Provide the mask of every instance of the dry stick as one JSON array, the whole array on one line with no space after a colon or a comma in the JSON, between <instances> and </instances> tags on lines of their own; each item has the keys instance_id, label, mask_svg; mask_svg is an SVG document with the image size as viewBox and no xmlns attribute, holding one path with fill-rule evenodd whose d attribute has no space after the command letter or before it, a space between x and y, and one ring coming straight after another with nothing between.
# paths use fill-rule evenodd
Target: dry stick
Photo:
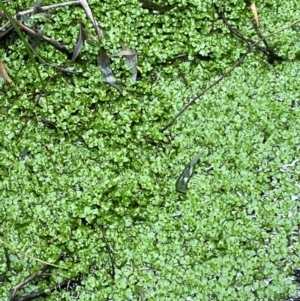
<instances>
[{"instance_id":1,"label":"dry stick","mask_svg":"<svg viewBox=\"0 0 300 301\"><path fill-rule=\"evenodd\" d=\"M104 35L102 30L99 25L94 18L91 10L86 0L79 0L80 3L83 8L84 9L87 16L94 26L95 29L97 33L100 38L104 39Z\"/></svg>"},{"instance_id":2,"label":"dry stick","mask_svg":"<svg viewBox=\"0 0 300 301\"><path fill-rule=\"evenodd\" d=\"M28 34L33 36L36 38L44 40L55 47L55 48L64 53L68 54L68 51L65 45L42 34L41 31L37 31L37 32L28 27L20 22L16 21L16 24L24 31ZM45 65L49 66L66 73L69 73L77 75L81 73L73 71L68 70L65 68L58 66L52 64L47 62L40 56L35 52L32 46L30 48L37 58Z\"/></svg>"},{"instance_id":3,"label":"dry stick","mask_svg":"<svg viewBox=\"0 0 300 301\"><path fill-rule=\"evenodd\" d=\"M199 94L197 95L193 98L181 109L179 113L177 113L173 119L161 130L164 131L177 120L177 118L181 115L198 99L202 96L209 90L219 83L222 80L226 77L237 67L242 63L251 50L251 48L249 48L245 54L241 57L237 63L224 74L218 79L213 83L210 85Z\"/></svg>"},{"instance_id":4,"label":"dry stick","mask_svg":"<svg viewBox=\"0 0 300 301\"><path fill-rule=\"evenodd\" d=\"M102 236L103 236L103 240L105 244L105 248L108 255L111 263L111 267L112 271L110 272L108 272L112 279L114 280L115 278L115 262L114 258L112 254L113 252L108 243L106 239L104 230L105 229L101 228Z\"/></svg>"},{"instance_id":5,"label":"dry stick","mask_svg":"<svg viewBox=\"0 0 300 301\"><path fill-rule=\"evenodd\" d=\"M220 77L217 81L212 84L199 94L197 95L193 98L181 109L179 113L177 113L173 119L164 127L163 127L161 131L164 131L172 125L178 118L180 116L198 99L202 96L209 90L230 74L235 68L241 64L249 53L249 49L232 68ZM266 39L282 32L286 30L299 23L300 23L300 19L298 20L297 20L291 24L270 34L259 40L250 46L250 50L258 45L264 39Z\"/></svg>"},{"instance_id":6,"label":"dry stick","mask_svg":"<svg viewBox=\"0 0 300 301\"><path fill-rule=\"evenodd\" d=\"M81 74L75 71L71 71L59 66L54 65L47 62L35 51L31 45L28 45L30 48L32 52L39 60L41 62L45 65L61 71L67 73L76 74L74 75L78 75ZM18 134L21 135L24 130L27 126L28 122L32 119L34 112L35 114L35 109L37 106L42 95L43 91L40 91L38 96L34 103L34 107L33 108L32 113L29 118L25 121L25 123L20 130ZM36 33L39 38L41 37L41 33ZM45 87L46 88L47 84Z\"/></svg>"},{"instance_id":7,"label":"dry stick","mask_svg":"<svg viewBox=\"0 0 300 301\"><path fill-rule=\"evenodd\" d=\"M55 9L61 7L76 5L80 5L80 1L78 0L77 1L73 1L60 3L47 6L38 7L43 11L48 11L52 9ZM36 6L34 6L34 7L25 11L24 11L17 13L15 17L20 16L26 15L28 14L35 13L36 11Z\"/></svg>"},{"instance_id":8,"label":"dry stick","mask_svg":"<svg viewBox=\"0 0 300 301\"><path fill-rule=\"evenodd\" d=\"M68 50L65 45L48 37L44 35L40 35L36 32L30 28L18 21L16 21L16 24L24 31L28 34L35 37L37 36L52 45L57 49L62 52L68 54Z\"/></svg>"},{"instance_id":9,"label":"dry stick","mask_svg":"<svg viewBox=\"0 0 300 301\"><path fill-rule=\"evenodd\" d=\"M80 5L80 1L78 0L77 1L73 1L56 4L53 5L40 7L43 11L46 11L57 8L62 7L74 5ZM18 12L13 18L16 20L18 17L33 13L37 12L36 11L36 7L32 7L32 8L25 11ZM10 25L10 21L9 21L1 27L0 30L1 31L5 30Z\"/></svg>"},{"instance_id":10,"label":"dry stick","mask_svg":"<svg viewBox=\"0 0 300 301\"><path fill-rule=\"evenodd\" d=\"M49 63L42 58L34 49L30 44L29 46L30 48L33 53L40 61L42 63L47 66L51 67L62 72L67 73L73 74L76 75L80 75L81 73L75 71L69 70L63 67L51 64L52 63Z\"/></svg>"},{"instance_id":11,"label":"dry stick","mask_svg":"<svg viewBox=\"0 0 300 301\"><path fill-rule=\"evenodd\" d=\"M46 265L55 267L65 269L69 269L66 267L60 266L55 264L49 263L39 259L32 256L28 255L19 249L13 246L1 239L0 240L0 244L2 244L7 247L11 250L15 251L16 252L20 253L27 258L31 259L32 260L37 261Z\"/></svg>"},{"instance_id":12,"label":"dry stick","mask_svg":"<svg viewBox=\"0 0 300 301\"><path fill-rule=\"evenodd\" d=\"M33 292L28 294L24 296L17 296L10 300L15 301L30 301L34 299L40 298L49 295L49 290L51 294L52 292L61 290L65 289L69 289L71 286L71 289L74 289L74 286L79 285L81 284L82 276L80 273L76 278L69 280L65 280L47 289L42 290L37 292Z\"/></svg>"},{"instance_id":13,"label":"dry stick","mask_svg":"<svg viewBox=\"0 0 300 301\"><path fill-rule=\"evenodd\" d=\"M255 20L253 20L253 26L258 36L263 42L269 54L268 55L268 61L272 63L276 60L281 61L283 60L282 57L278 56L270 46L267 41L265 37L262 34L259 29Z\"/></svg>"},{"instance_id":14,"label":"dry stick","mask_svg":"<svg viewBox=\"0 0 300 301\"><path fill-rule=\"evenodd\" d=\"M38 276L42 275L45 270L49 267L48 265L44 265L40 270L35 273L31 275L26 279L20 283L12 287L12 289L11 289L13 293L12 294L12 298L10 299L14 299L14 295L15 296L17 291L22 287Z\"/></svg>"},{"instance_id":15,"label":"dry stick","mask_svg":"<svg viewBox=\"0 0 300 301\"><path fill-rule=\"evenodd\" d=\"M3 19L7 20L7 19L6 15L2 12L0 12L0 17Z\"/></svg>"},{"instance_id":16,"label":"dry stick","mask_svg":"<svg viewBox=\"0 0 300 301\"><path fill-rule=\"evenodd\" d=\"M35 112L35 110L37 106L42 95L43 91L40 91L38 96L34 103L34 106L32 112L30 116L25 122L21 128L18 134L19 135L21 135L27 126L28 123L32 118Z\"/></svg>"},{"instance_id":17,"label":"dry stick","mask_svg":"<svg viewBox=\"0 0 300 301\"><path fill-rule=\"evenodd\" d=\"M280 56L276 55L272 48L270 47L258 28L258 24L256 20L252 20L252 23L255 30L258 35L258 37L262 40L265 45L265 47L263 47L259 45L255 45L256 48L265 53L268 57L268 61L269 63L274 62L274 60L282 61L283 60ZM229 29L232 34L244 41L248 44L255 44L255 41L249 38L244 37L237 29L233 28L229 22L227 20L223 11L219 13L223 21Z\"/></svg>"},{"instance_id":18,"label":"dry stick","mask_svg":"<svg viewBox=\"0 0 300 301\"><path fill-rule=\"evenodd\" d=\"M260 39L262 39L263 42L266 48L270 54L274 54L273 50L272 49L269 45L267 41L262 34L259 29L258 26L257 22L254 19L253 21L253 25L256 32Z\"/></svg>"},{"instance_id":19,"label":"dry stick","mask_svg":"<svg viewBox=\"0 0 300 301\"><path fill-rule=\"evenodd\" d=\"M270 34L264 37L264 39L266 39L273 36L286 30L290 28L299 23L300 23L300 19L299 19L295 21L289 25ZM259 41L254 44L256 44L260 43L263 39L259 40Z\"/></svg>"},{"instance_id":20,"label":"dry stick","mask_svg":"<svg viewBox=\"0 0 300 301\"><path fill-rule=\"evenodd\" d=\"M103 32L101 28L94 18L94 17L90 8L86 0L79 0L75 1L72 1L46 6L39 7L41 11L48 11L48 10L57 8L62 7L74 5L81 5L83 8L88 18L92 23L97 33L100 38L104 38L104 36ZM36 12L36 6L32 8L25 11L20 12L15 15L14 17L15 21L18 17ZM10 24L8 21L5 25L0 28L0 31L4 31Z\"/></svg>"},{"instance_id":21,"label":"dry stick","mask_svg":"<svg viewBox=\"0 0 300 301\"><path fill-rule=\"evenodd\" d=\"M219 13L223 21L233 35L234 35L240 39L244 41L248 44L255 44L255 41L249 38L244 37L240 32L231 26L231 25L226 18L224 12L222 11L223 12ZM263 47L262 47L259 45L254 46L256 47L263 52L268 55L269 54L268 50Z\"/></svg>"}]
</instances>

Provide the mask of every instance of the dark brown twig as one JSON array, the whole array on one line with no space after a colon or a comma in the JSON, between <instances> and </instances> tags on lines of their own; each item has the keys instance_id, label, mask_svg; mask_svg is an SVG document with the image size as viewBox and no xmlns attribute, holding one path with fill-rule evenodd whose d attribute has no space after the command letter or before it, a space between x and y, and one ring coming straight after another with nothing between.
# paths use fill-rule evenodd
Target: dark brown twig
<instances>
[{"instance_id":1,"label":"dark brown twig","mask_svg":"<svg viewBox=\"0 0 300 301\"><path fill-rule=\"evenodd\" d=\"M23 296L17 296L11 299L11 301L30 301L39 298L47 296L49 294L49 290L52 294L53 291L56 291L64 289L75 289L75 287L81 284L82 276L80 273L77 277L71 280L65 280L60 283L45 290L42 290L37 292L33 292L27 295Z\"/></svg>"},{"instance_id":2,"label":"dark brown twig","mask_svg":"<svg viewBox=\"0 0 300 301\"><path fill-rule=\"evenodd\" d=\"M200 98L208 91L229 75L235 68L242 64L242 63L254 47L257 47L260 42L268 38L278 34L290 28L299 23L300 23L300 19L299 19L289 25L274 32L270 34L251 44L247 43L249 48L248 49L245 53L233 67L232 67L216 81L200 93L194 97L185 105L183 107L167 125L162 128L162 132L169 128L193 103Z\"/></svg>"},{"instance_id":3,"label":"dark brown twig","mask_svg":"<svg viewBox=\"0 0 300 301\"><path fill-rule=\"evenodd\" d=\"M263 42L264 43L266 48L268 51L272 51L272 50L266 40L261 33L257 25L257 22L254 20L252 20L253 26L256 32L259 37Z\"/></svg>"},{"instance_id":4,"label":"dark brown twig","mask_svg":"<svg viewBox=\"0 0 300 301\"><path fill-rule=\"evenodd\" d=\"M109 272L110 275L112 279L115 279L115 262L114 258L112 254L113 252L110 247L106 239L105 235L105 231L102 227L101 229L103 240L105 244L105 248L108 255L110 259L111 265L111 272Z\"/></svg>"},{"instance_id":5,"label":"dark brown twig","mask_svg":"<svg viewBox=\"0 0 300 301\"><path fill-rule=\"evenodd\" d=\"M12 292L12 297L11 299L13 300L16 293L19 289L31 281L35 278L42 275L49 266L48 265L44 265L40 270L35 273L31 275L26 279L20 283L12 287L12 289L11 289L13 293Z\"/></svg>"},{"instance_id":6,"label":"dark brown twig","mask_svg":"<svg viewBox=\"0 0 300 301\"><path fill-rule=\"evenodd\" d=\"M262 34L259 29L256 21L254 19L253 22L253 26L257 34L261 40L264 44L268 53L268 61L273 64L274 60L282 61L282 58L280 56L276 55L273 49L271 48L266 39Z\"/></svg>"},{"instance_id":7,"label":"dark brown twig","mask_svg":"<svg viewBox=\"0 0 300 301\"><path fill-rule=\"evenodd\" d=\"M53 5L40 7L43 11L47 11L51 9L55 9L61 7L69 6L74 5L80 5L80 1L76 0L78 1L73 1L56 4ZM13 18L16 20L18 17L23 16L37 12L36 11L36 7L33 7L29 9L24 11L18 12ZM9 20L8 22L1 27L0 30L1 31L5 30L6 28L11 26L11 24Z\"/></svg>"},{"instance_id":8,"label":"dark brown twig","mask_svg":"<svg viewBox=\"0 0 300 301\"><path fill-rule=\"evenodd\" d=\"M87 17L92 23L97 33L97 34L100 38L104 38L104 35L102 30L98 23L95 19L89 6L88 2L85 0L78 0L76 1L71 1L52 5L48 6L38 7L38 10L45 12L51 9L52 9L74 5L81 5L85 12ZM18 17L33 13L36 13L37 9L36 5L35 7L29 9L25 11L19 12L13 17L16 22ZM8 21L5 25L0 28L0 32L5 31L7 27L10 27L10 21Z\"/></svg>"},{"instance_id":9,"label":"dark brown twig","mask_svg":"<svg viewBox=\"0 0 300 301\"><path fill-rule=\"evenodd\" d=\"M254 19L252 22L254 28L257 34L260 39L265 45L265 47L263 47L258 44L253 40L244 36L236 29L231 26L226 17L224 11L218 11L220 16L225 24L233 35L244 41L249 45L254 47L266 54L268 58L268 62L273 64L275 60L282 61L283 59L274 53L273 49L270 47L266 40L266 39L261 33L258 27L258 22Z\"/></svg>"},{"instance_id":10,"label":"dark brown twig","mask_svg":"<svg viewBox=\"0 0 300 301\"><path fill-rule=\"evenodd\" d=\"M71 74L79 75L82 73L74 71L73 71L63 67L49 63L42 58L34 49L31 45L28 45L35 56L38 58L40 62L46 66L48 66L60 71L64 73Z\"/></svg>"},{"instance_id":11,"label":"dark brown twig","mask_svg":"<svg viewBox=\"0 0 300 301\"><path fill-rule=\"evenodd\" d=\"M16 21L16 24L24 31L28 34L34 37L38 37L43 40L54 46L56 49L66 54L69 54L69 52L65 45L62 43L52 39L44 35L41 35L37 32L28 27L22 23L18 21Z\"/></svg>"},{"instance_id":12,"label":"dark brown twig","mask_svg":"<svg viewBox=\"0 0 300 301\"><path fill-rule=\"evenodd\" d=\"M268 55L269 54L267 49L264 48L257 44L255 45L255 41L249 38L243 36L237 29L233 28L229 22L228 21L226 17L224 12L222 10L219 14L223 21L226 26L227 26L229 30L233 35L246 42L249 46L256 45L254 46L258 49Z\"/></svg>"},{"instance_id":13,"label":"dark brown twig","mask_svg":"<svg viewBox=\"0 0 300 301\"><path fill-rule=\"evenodd\" d=\"M240 58L238 62L225 73L213 83L210 85L200 93L198 94L194 97L185 105L183 107L175 116L162 130L163 131L164 131L168 128L176 121L178 117L182 115L195 101L201 97L208 91L215 86L221 81L225 78L237 67L242 64L242 63L250 52L251 52L251 48L249 46L249 48L245 54Z\"/></svg>"},{"instance_id":14,"label":"dark brown twig","mask_svg":"<svg viewBox=\"0 0 300 301\"><path fill-rule=\"evenodd\" d=\"M20 130L18 134L19 135L21 135L27 126L28 123L32 118L36 108L38 105L40 99L44 93L44 92L45 91L41 90L38 95L37 98L34 103L34 107L33 107L31 115L27 119Z\"/></svg>"}]
</instances>

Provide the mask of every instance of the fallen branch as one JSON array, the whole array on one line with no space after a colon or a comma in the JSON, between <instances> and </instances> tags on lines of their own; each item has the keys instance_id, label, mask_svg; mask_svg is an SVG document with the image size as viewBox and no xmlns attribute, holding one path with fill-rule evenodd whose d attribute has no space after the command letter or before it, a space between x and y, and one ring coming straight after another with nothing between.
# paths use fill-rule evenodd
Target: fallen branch
<instances>
[{"instance_id":1,"label":"fallen branch","mask_svg":"<svg viewBox=\"0 0 300 301\"><path fill-rule=\"evenodd\" d=\"M93 25L96 31L98 36L103 39L104 37L103 31L97 22L94 17L87 1L85 0L78 0L76 1L72 1L55 4L47 6L35 6L27 10L19 12L13 17L16 22L19 17L30 14L35 13L38 11L40 12L44 12L49 11L49 10L58 8L63 7L75 5L81 5L84 10L86 14L86 15ZM7 27L8 28L9 28L11 23L9 20L7 23L0 28L0 31L5 31Z\"/></svg>"},{"instance_id":2,"label":"fallen branch","mask_svg":"<svg viewBox=\"0 0 300 301\"><path fill-rule=\"evenodd\" d=\"M83 8L84 9L87 16L94 26L95 29L97 33L100 38L104 38L104 35L102 30L99 25L94 18L91 10L86 0L79 0L80 3Z\"/></svg>"},{"instance_id":3,"label":"fallen branch","mask_svg":"<svg viewBox=\"0 0 300 301\"><path fill-rule=\"evenodd\" d=\"M13 246L1 239L0 240L0 244L4 245L5 246L11 250L15 252L21 253L23 256L29 259L42 263L46 265L55 267L64 269L68 269L68 268L54 264L50 263L44 261L29 255L28 255L19 249Z\"/></svg>"},{"instance_id":4,"label":"fallen branch","mask_svg":"<svg viewBox=\"0 0 300 301\"><path fill-rule=\"evenodd\" d=\"M248 42L248 47L249 47L245 54L240 58L238 62L225 73L218 79L197 95L194 97L185 105L183 107L167 125L162 128L162 132L168 129L194 102L199 99L208 91L229 75L235 68L242 64L242 63L253 48L258 46L259 43L288 29L299 23L300 23L300 19L299 19L287 26L278 30L277 30L270 34L249 45L249 43Z\"/></svg>"},{"instance_id":5,"label":"fallen branch","mask_svg":"<svg viewBox=\"0 0 300 301\"><path fill-rule=\"evenodd\" d=\"M73 1L56 4L48 6L39 7L41 10L46 12L47 11L61 7L69 6L74 5L80 5L80 1L78 0L77 1ZM20 17L26 15L34 13L36 13L36 10L37 6L35 6L27 10L18 12L18 13L13 16L13 19L16 20ZM3 31L11 25L11 23L9 20L8 22L1 27L0 26L0 31ZM5 14L4 16L6 17Z\"/></svg>"},{"instance_id":6,"label":"fallen branch","mask_svg":"<svg viewBox=\"0 0 300 301\"><path fill-rule=\"evenodd\" d=\"M219 14L225 24L233 35L246 42L248 45L256 47L256 48L264 53L268 56L268 62L273 64L275 60L282 61L283 59L277 55L275 53L271 47L270 47L258 28L258 24L256 20L253 20L253 26L258 36L263 42L265 44L265 48L259 45L253 40L249 38L245 37L236 29L232 27L225 16L224 11L220 11Z\"/></svg>"},{"instance_id":7,"label":"fallen branch","mask_svg":"<svg viewBox=\"0 0 300 301\"><path fill-rule=\"evenodd\" d=\"M219 14L224 23L228 28L231 33L235 36L244 41L249 45L251 46L255 44L255 41L249 38L245 37L236 29L232 27L225 16L224 12L222 10ZM261 51L268 55L268 50L263 47L262 47L259 45L255 45L256 48Z\"/></svg>"},{"instance_id":8,"label":"fallen branch","mask_svg":"<svg viewBox=\"0 0 300 301\"><path fill-rule=\"evenodd\" d=\"M66 289L70 289L75 290L76 286L81 285L82 276L80 273L78 276L73 279L69 280L65 280L51 287L37 292L33 292L28 294L24 296L16 296L11 299L11 301L29 301L49 295L49 290L51 294L52 292L61 290Z\"/></svg>"},{"instance_id":9,"label":"fallen branch","mask_svg":"<svg viewBox=\"0 0 300 301\"><path fill-rule=\"evenodd\" d=\"M10 299L14 299L15 296L18 290L31 281L35 278L42 275L45 271L45 270L49 268L49 266L48 265L44 265L40 270L35 273L31 275L26 279L18 284L12 287L12 298Z\"/></svg>"},{"instance_id":10,"label":"fallen branch","mask_svg":"<svg viewBox=\"0 0 300 301\"><path fill-rule=\"evenodd\" d=\"M242 64L242 63L250 52L251 52L251 47L249 47L249 48L245 54L240 58L238 62L225 73L213 83L210 85L200 93L194 97L185 105L183 107L175 116L162 130L163 131L164 131L172 125L177 119L179 117L198 99L201 97L208 91L215 86L221 81L225 78L237 67Z\"/></svg>"},{"instance_id":11,"label":"fallen branch","mask_svg":"<svg viewBox=\"0 0 300 301\"><path fill-rule=\"evenodd\" d=\"M68 55L69 53L69 52L65 45L62 43L52 39L44 35L41 35L37 32L28 27L22 23L18 21L16 21L16 24L24 31L28 34L34 37L37 37L47 42L52 45L57 49L62 52Z\"/></svg>"}]
</instances>

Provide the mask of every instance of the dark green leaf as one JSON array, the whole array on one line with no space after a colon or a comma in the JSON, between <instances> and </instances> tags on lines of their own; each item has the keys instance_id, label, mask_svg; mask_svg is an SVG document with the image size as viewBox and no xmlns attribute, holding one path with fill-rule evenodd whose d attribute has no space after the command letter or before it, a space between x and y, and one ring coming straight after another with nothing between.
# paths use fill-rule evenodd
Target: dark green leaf
<instances>
[{"instance_id":1,"label":"dark green leaf","mask_svg":"<svg viewBox=\"0 0 300 301\"><path fill-rule=\"evenodd\" d=\"M123 56L125 58L125 62L131 69L132 75L132 79L135 83L137 76L137 64L138 60L137 57L137 53L133 50L126 48L122 48L124 49L110 56L111 57Z\"/></svg>"},{"instance_id":2,"label":"dark green leaf","mask_svg":"<svg viewBox=\"0 0 300 301\"><path fill-rule=\"evenodd\" d=\"M35 49L37 45L41 40L43 33L41 30L36 30L36 35L34 39L31 44L31 48L34 49Z\"/></svg>"},{"instance_id":3,"label":"dark green leaf","mask_svg":"<svg viewBox=\"0 0 300 301\"><path fill-rule=\"evenodd\" d=\"M175 185L176 189L176 191L182 193L186 193L188 189L188 183L192 177L195 166L198 162L200 158L200 154L198 154L198 155L194 157L192 161L187 165L181 174L178 178Z\"/></svg>"},{"instance_id":4,"label":"dark green leaf","mask_svg":"<svg viewBox=\"0 0 300 301\"><path fill-rule=\"evenodd\" d=\"M102 46L99 50L97 58L97 64L101 69L103 77L105 82L111 85L117 89L121 92L122 90L121 85L117 84L116 79L111 68L110 67L110 63L111 63L110 59L107 55L106 52Z\"/></svg>"},{"instance_id":5,"label":"dark green leaf","mask_svg":"<svg viewBox=\"0 0 300 301\"><path fill-rule=\"evenodd\" d=\"M44 118L40 118L40 121L46 126L51 129L55 129L57 126L58 125L54 122Z\"/></svg>"},{"instance_id":6,"label":"dark green leaf","mask_svg":"<svg viewBox=\"0 0 300 301\"><path fill-rule=\"evenodd\" d=\"M77 58L81 51L84 45L85 39L85 37L83 27L81 23L79 23L79 32L77 42L74 48L73 53L71 60L71 61L75 61L76 57Z\"/></svg>"}]
</instances>

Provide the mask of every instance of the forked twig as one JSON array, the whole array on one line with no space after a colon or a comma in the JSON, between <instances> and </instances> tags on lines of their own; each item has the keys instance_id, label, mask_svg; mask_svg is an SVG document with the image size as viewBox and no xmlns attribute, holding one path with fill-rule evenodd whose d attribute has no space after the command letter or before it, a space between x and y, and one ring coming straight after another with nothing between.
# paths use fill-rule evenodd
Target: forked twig
<instances>
[{"instance_id":1,"label":"forked twig","mask_svg":"<svg viewBox=\"0 0 300 301\"><path fill-rule=\"evenodd\" d=\"M232 27L225 16L224 12L222 10L219 14L225 24L233 35L234 35L240 39L246 42L250 46L255 44L255 41L249 38L244 37L238 30ZM267 48L266 50L265 48L259 45L255 45L256 48L265 53L268 54Z\"/></svg>"},{"instance_id":2,"label":"forked twig","mask_svg":"<svg viewBox=\"0 0 300 301\"><path fill-rule=\"evenodd\" d=\"M12 298L10 299L14 299L15 296L18 290L25 285L31 281L38 276L42 275L45 270L50 267L48 265L44 265L40 270L33 274L28 277L28 278L16 285L11 288L12 292Z\"/></svg>"},{"instance_id":3,"label":"forked twig","mask_svg":"<svg viewBox=\"0 0 300 301\"><path fill-rule=\"evenodd\" d=\"M46 36L42 34L41 35L33 30L22 23L18 21L16 21L16 24L24 31L28 34L35 37L37 36L41 39L44 40L55 47L57 49L62 52L66 54L68 54L68 50L65 45Z\"/></svg>"},{"instance_id":4,"label":"forked twig","mask_svg":"<svg viewBox=\"0 0 300 301\"><path fill-rule=\"evenodd\" d=\"M77 1L73 1L56 4L51 5L47 6L39 7L42 11L47 11L61 7L69 6L74 5L80 5L80 1L78 0ZM24 11L21 11L14 15L14 20L17 20L19 16L20 17L26 15L31 14L36 12L36 6ZM0 31L3 31L11 25L10 21L9 21L3 25L0 29Z\"/></svg>"},{"instance_id":5,"label":"forked twig","mask_svg":"<svg viewBox=\"0 0 300 301\"><path fill-rule=\"evenodd\" d=\"M74 5L81 5L85 12L87 17L92 23L97 33L97 34L100 38L104 38L104 36L103 32L101 28L97 22L94 17L87 1L88 0L79 0L75 1L72 1L55 4L47 6L37 7L42 11L47 11L53 9ZM20 12L17 13L13 18L17 21L18 17L22 16L36 12L37 6L35 6L27 10ZM0 28L0 31L3 31L10 26L10 21L7 22L7 23ZM21 23L18 23L18 26L20 26Z\"/></svg>"},{"instance_id":6,"label":"forked twig","mask_svg":"<svg viewBox=\"0 0 300 301\"><path fill-rule=\"evenodd\" d=\"M16 296L10 300L15 301L31 301L31 300L44 297L48 295L50 290L51 293L55 291L63 290L64 289L71 290L76 288L76 286L81 285L81 283L83 276L80 274L73 279L67 280L65 280L47 289L42 290L37 292L32 292L26 295L22 296Z\"/></svg>"},{"instance_id":7,"label":"forked twig","mask_svg":"<svg viewBox=\"0 0 300 301\"><path fill-rule=\"evenodd\" d=\"M249 48L245 54L240 58L238 62L225 73L220 77L213 83L210 85L200 93L194 97L185 105L183 107L175 116L162 130L163 131L164 131L172 125L177 119L180 116L198 99L202 96L208 91L216 85L225 78L237 67L242 64L242 63L250 52L251 52L251 47L249 47Z\"/></svg>"},{"instance_id":8,"label":"forked twig","mask_svg":"<svg viewBox=\"0 0 300 301\"><path fill-rule=\"evenodd\" d=\"M246 52L233 67L232 67L224 74L212 84L210 85L205 89L197 95L194 97L185 105L183 107L167 125L162 128L162 132L169 128L193 103L200 98L208 91L229 75L232 71L242 63L254 47L257 47L260 42L266 40L266 39L276 35L290 28L299 23L300 23L300 18L289 25L285 27L275 31L272 33L262 38L261 38L256 42L249 45L248 43L249 48Z\"/></svg>"},{"instance_id":9,"label":"forked twig","mask_svg":"<svg viewBox=\"0 0 300 301\"><path fill-rule=\"evenodd\" d=\"M100 38L104 38L104 35L102 30L96 20L95 20L91 10L86 0L79 0L80 3L83 8L84 9L87 16L92 23L97 33Z\"/></svg>"}]
</instances>

